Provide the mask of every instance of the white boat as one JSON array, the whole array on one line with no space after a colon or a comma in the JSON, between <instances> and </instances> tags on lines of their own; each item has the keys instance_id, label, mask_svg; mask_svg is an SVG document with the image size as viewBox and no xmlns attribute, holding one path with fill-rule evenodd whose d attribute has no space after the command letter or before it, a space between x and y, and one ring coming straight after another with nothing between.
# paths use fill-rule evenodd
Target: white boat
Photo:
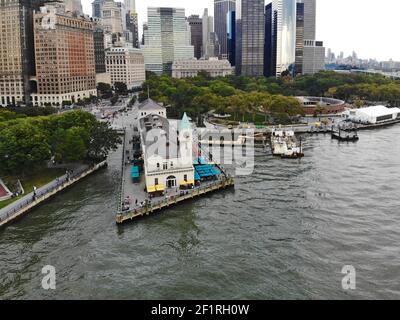
<instances>
[{"instance_id":1,"label":"white boat","mask_svg":"<svg viewBox=\"0 0 400 320\"><path fill-rule=\"evenodd\" d=\"M282 158L300 158L304 157L301 141L298 141L293 130L273 129L271 133L271 151L274 156L279 156Z\"/></svg>"}]
</instances>

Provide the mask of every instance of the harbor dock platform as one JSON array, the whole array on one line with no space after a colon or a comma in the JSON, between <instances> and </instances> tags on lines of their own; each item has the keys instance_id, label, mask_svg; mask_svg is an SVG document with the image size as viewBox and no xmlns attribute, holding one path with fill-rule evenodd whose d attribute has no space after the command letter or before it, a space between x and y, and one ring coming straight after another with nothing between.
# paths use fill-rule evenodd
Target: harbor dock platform
<instances>
[{"instance_id":1,"label":"harbor dock platform","mask_svg":"<svg viewBox=\"0 0 400 320\"><path fill-rule=\"evenodd\" d=\"M211 181L203 184L199 187L197 187L191 190L184 190L173 193L166 196L158 199L146 200L143 206L136 207L135 209L125 212L118 212L116 219L117 224L122 224L128 221L131 221L137 218L150 215L151 214L162 210L188 200L197 198L210 193L225 189L234 187L234 179L231 177L226 177L222 176L219 180L215 181Z\"/></svg>"}]
</instances>

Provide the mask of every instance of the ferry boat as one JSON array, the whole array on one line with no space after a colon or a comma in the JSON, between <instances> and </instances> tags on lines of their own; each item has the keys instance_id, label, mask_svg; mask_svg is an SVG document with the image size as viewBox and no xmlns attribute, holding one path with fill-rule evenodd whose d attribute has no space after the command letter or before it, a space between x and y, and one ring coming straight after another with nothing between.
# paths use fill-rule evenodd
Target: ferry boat
<instances>
[{"instance_id":1,"label":"ferry boat","mask_svg":"<svg viewBox=\"0 0 400 320\"><path fill-rule=\"evenodd\" d=\"M359 137L356 129L349 130L342 130L339 128L336 130L332 130L332 139L339 140L337 141L351 142L355 142L359 140Z\"/></svg>"},{"instance_id":2,"label":"ferry boat","mask_svg":"<svg viewBox=\"0 0 400 320\"><path fill-rule=\"evenodd\" d=\"M304 157L304 155L301 141L302 140L298 141L293 130L286 130L278 129L280 130L273 129L271 133L271 150L273 155L276 156L287 159L296 159Z\"/></svg>"}]
</instances>

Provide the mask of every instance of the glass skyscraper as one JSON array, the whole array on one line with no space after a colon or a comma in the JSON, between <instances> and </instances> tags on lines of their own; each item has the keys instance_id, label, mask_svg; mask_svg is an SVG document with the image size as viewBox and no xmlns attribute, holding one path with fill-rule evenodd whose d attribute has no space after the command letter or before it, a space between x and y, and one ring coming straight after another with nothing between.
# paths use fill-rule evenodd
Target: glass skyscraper
<instances>
[{"instance_id":1,"label":"glass skyscraper","mask_svg":"<svg viewBox=\"0 0 400 320\"><path fill-rule=\"evenodd\" d=\"M220 54L222 57L226 57L228 53L227 24L227 14L231 11L235 11L235 0L214 0L214 29L219 41L220 45Z\"/></svg>"},{"instance_id":2,"label":"glass skyscraper","mask_svg":"<svg viewBox=\"0 0 400 320\"><path fill-rule=\"evenodd\" d=\"M276 76L281 76L282 73L287 71L292 74L294 73L295 63L296 37L296 0L273 0L272 5L272 15L273 19L272 23L273 27L272 33L273 41L275 46L274 50L276 54L275 58L276 64L275 72Z\"/></svg>"},{"instance_id":3,"label":"glass skyscraper","mask_svg":"<svg viewBox=\"0 0 400 320\"><path fill-rule=\"evenodd\" d=\"M296 49L295 72L296 75L305 74L313 74L324 69L325 48L323 46L323 42L314 40L316 39L316 0L297 0L296 25Z\"/></svg>"},{"instance_id":4,"label":"glass skyscraper","mask_svg":"<svg viewBox=\"0 0 400 320\"><path fill-rule=\"evenodd\" d=\"M228 52L227 50L228 59L232 66L235 66L236 62L236 12L234 11L230 11L227 15L227 36Z\"/></svg>"},{"instance_id":5,"label":"glass skyscraper","mask_svg":"<svg viewBox=\"0 0 400 320\"><path fill-rule=\"evenodd\" d=\"M273 27L272 20L273 15L272 12L272 2L265 7L265 29L264 64L264 76L268 77L275 76L275 67L273 63L273 51L274 53L273 46L274 48L273 42L272 31Z\"/></svg>"},{"instance_id":6,"label":"glass skyscraper","mask_svg":"<svg viewBox=\"0 0 400 320\"><path fill-rule=\"evenodd\" d=\"M236 0L236 71L238 75L251 76L262 76L264 72L264 45L265 27L264 4L264 0Z\"/></svg>"},{"instance_id":7,"label":"glass skyscraper","mask_svg":"<svg viewBox=\"0 0 400 320\"><path fill-rule=\"evenodd\" d=\"M191 44L190 26L185 16L185 9L177 8L160 8L150 7L148 10L148 19L147 30L144 31L145 46L143 46L146 70L161 74L164 72L170 74L173 62L177 60L194 58L194 48Z\"/></svg>"}]
</instances>

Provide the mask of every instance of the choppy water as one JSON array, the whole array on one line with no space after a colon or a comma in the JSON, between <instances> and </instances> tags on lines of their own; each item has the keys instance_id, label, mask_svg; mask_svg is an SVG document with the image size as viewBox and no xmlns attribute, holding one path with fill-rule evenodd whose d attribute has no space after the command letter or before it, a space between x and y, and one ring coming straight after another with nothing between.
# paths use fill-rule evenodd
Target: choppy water
<instances>
[{"instance_id":1,"label":"choppy water","mask_svg":"<svg viewBox=\"0 0 400 320\"><path fill-rule=\"evenodd\" d=\"M326 136L307 137L306 157L300 161L284 161L270 157L260 150L256 151L256 166L254 175L237 178L235 191L220 192L199 200L181 205L157 215L120 227L113 224L120 162L118 154L112 154L109 168L89 178L0 232L0 298L53 298L174 299L178 298L227 299L297 299L400 298L400 173L400 126L381 130L361 132L358 144L340 144ZM57 290L50 292L41 289L41 268L48 264L55 266L57 271ZM357 290L346 293L341 286L343 265L353 265L357 271Z\"/></svg>"}]
</instances>

